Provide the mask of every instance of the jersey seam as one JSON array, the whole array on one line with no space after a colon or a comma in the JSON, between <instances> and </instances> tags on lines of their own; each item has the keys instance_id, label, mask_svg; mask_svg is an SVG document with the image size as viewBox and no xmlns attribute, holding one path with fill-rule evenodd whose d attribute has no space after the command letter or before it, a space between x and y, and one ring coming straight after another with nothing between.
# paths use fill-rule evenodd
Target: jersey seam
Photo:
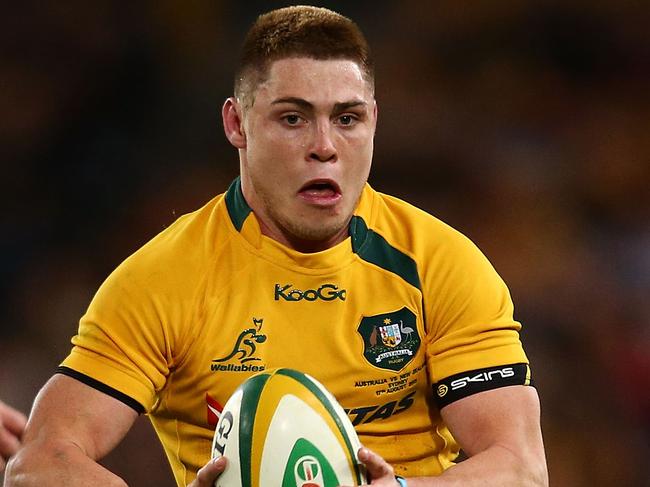
<instances>
[{"instance_id":1,"label":"jersey seam","mask_svg":"<svg viewBox=\"0 0 650 487\"><path fill-rule=\"evenodd\" d=\"M373 232L379 236L386 241L386 243L400 252L412 259L415 264L418 277L420 277L420 266L416 257L413 252L400 245L396 245L393 241L388 239L385 235L379 228L375 227L368 226L368 230ZM370 244L367 238L363 243L359 249L359 251L366 248ZM404 281L411 286L418 288L407 281ZM421 278L420 280L421 284L422 282Z\"/></svg>"},{"instance_id":2,"label":"jersey seam","mask_svg":"<svg viewBox=\"0 0 650 487\"><path fill-rule=\"evenodd\" d=\"M180 451L181 446L179 429L178 425L179 425L178 419L174 419L174 427L176 439L176 447L175 451L178 464L182 465L183 473L182 478L186 486L187 484L187 467L185 463L181 460Z\"/></svg>"}]
</instances>

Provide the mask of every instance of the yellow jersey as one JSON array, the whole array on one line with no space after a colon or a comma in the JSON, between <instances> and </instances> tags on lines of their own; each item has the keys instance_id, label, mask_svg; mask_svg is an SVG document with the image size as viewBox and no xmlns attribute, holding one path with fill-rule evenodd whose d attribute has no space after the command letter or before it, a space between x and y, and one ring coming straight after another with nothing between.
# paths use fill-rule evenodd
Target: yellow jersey
<instances>
[{"instance_id":1,"label":"yellow jersey","mask_svg":"<svg viewBox=\"0 0 650 487\"><path fill-rule=\"evenodd\" d=\"M363 444L382 455L404 477L439 474L454 463L459 447L440 418L440 409L454 400L485 389L530 382L528 362L521 345L509 292L489 262L467 238L430 215L398 199L379 193L366 185L349 226L349 238L322 252L303 254L262 235L258 222L243 196L238 178L229 189L195 212L183 216L124 261L102 284L82 319L70 354L57 370L109 394L148 415L162 443L179 487L189 484L210 457L211 439L222 407L242 381L261 370L285 366L310 374L326 386L346 410Z\"/></svg>"}]
</instances>

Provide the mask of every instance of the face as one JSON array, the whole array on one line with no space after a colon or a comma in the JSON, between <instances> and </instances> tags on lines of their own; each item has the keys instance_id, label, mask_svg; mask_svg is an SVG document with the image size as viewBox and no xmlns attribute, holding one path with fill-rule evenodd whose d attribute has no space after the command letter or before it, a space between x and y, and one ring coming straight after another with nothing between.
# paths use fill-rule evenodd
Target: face
<instances>
[{"instance_id":1,"label":"face","mask_svg":"<svg viewBox=\"0 0 650 487\"><path fill-rule=\"evenodd\" d=\"M298 250L313 251L330 247L347 237L347 227L370 171L377 114L374 94L357 64L348 60L316 60L308 58L289 58L276 61L270 66L267 79L257 87L252 105L245 109L231 99L230 114L239 116L239 138L228 134L228 101L224 107L224 122L227 134L240 153L242 188L245 198L255 213L265 234Z\"/></svg>"}]
</instances>

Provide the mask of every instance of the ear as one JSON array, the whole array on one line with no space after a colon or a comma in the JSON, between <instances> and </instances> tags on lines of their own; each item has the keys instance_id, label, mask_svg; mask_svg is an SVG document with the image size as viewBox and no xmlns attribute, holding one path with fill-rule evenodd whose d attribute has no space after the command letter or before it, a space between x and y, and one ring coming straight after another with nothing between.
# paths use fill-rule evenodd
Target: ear
<instances>
[{"instance_id":1,"label":"ear","mask_svg":"<svg viewBox=\"0 0 650 487\"><path fill-rule=\"evenodd\" d=\"M238 149L246 149L246 137L243 126L242 110L241 106L234 97L230 97L225 102L222 109L222 117L225 135L231 144Z\"/></svg>"},{"instance_id":2,"label":"ear","mask_svg":"<svg viewBox=\"0 0 650 487\"><path fill-rule=\"evenodd\" d=\"M378 113L378 105L375 99L374 103L373 112L373 130L376 130L377 125Z\"/></svg>"}]
</instances>

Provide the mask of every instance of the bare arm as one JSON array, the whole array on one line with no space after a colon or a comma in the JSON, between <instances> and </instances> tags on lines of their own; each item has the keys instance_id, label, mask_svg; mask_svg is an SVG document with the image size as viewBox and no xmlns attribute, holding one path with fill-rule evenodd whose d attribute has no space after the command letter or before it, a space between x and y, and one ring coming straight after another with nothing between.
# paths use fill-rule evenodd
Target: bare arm
<instances>
[{"instance_id":1,"label":"bare arm","mask_svg":"<svg viewBox=\"0 0 650 487\"><path fill-rule=\"evenodd\" d=\"M548 477L540 424L540 407L538 395L534 388L525 386L511 386L476 394L452 403L441 410L442 417L452 433L470 458L445 471L440 477L407 478L409 487L495 486L502 487L544 487L548 485ZM394 480L392 467L374 453L362 449L358 457L366 464L373 479L371 486L398 486Z\"/></svg>"},{"instance_id":2,"label":"bare arm","mask_svg":"<svg viewBox=\"0 0 650 487\"><path fill-rule=\"evenodd\" d=\"M440 478L440 483L435 485L460 485L469 486L476 485L515 486L548 486L548 477L540 424L540 405L537 392L533 387L521 386L510 386L473 395L453 403L442 409L441 413L450 430L470 458L448 470ZM421 485L414 481L413 486Z\"/></svg>"},{"instance_id":3,"label":"bare arm","mask_svg":"<svg viewBox=\"0 0 650 487\"><path fill-rule=\"evenodd\" d=\"M0 472L4 471L5 462L18 451L21 443L21 439L26 423L26 417L20 412L0 401Z\"/></svg>"},{"instance_id":4,"label":"bare arm","mask_svg":"<svg viewBox=\"0 0 650 487\"><path fill-rule=\"evenodd\" d=\"M23 437L23 446L15 457L8 463L4 487L40 486L44 485L69 487L95 485L110 486L126 486L124 481L101 466L96 462L115 447L128 431L137 417L136 411L121 402L74 379L63 375L54 375L38 394Z\"/></svg>"}]
</instances>

